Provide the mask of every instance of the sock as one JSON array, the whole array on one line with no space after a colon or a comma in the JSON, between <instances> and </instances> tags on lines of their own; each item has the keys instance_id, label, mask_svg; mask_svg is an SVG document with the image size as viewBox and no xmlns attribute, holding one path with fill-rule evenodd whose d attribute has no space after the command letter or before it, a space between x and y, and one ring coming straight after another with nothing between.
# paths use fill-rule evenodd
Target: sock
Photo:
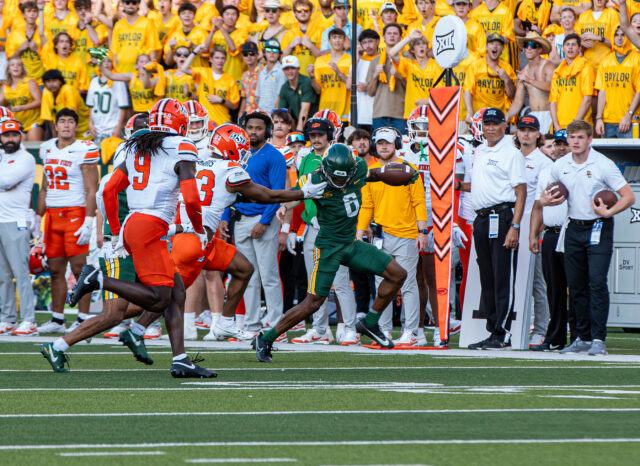
<instances>
[{"instance_id":1,"label":"sock","mask_svg":"<svg viewBox=\"0 0 640 466\"><path fill-rule=\"evenodd\" d=\"M194 327L195 325L195 312L185 312L184 315L184 326L185 328L190 327Z\"/></svg>"},{"instance_id":2,"label":"sock","mask_svg":"<svg viewBox=\"0 0 640 466\"><path fill-rule=\"evenodd\" d=\"M69 347L69 346L64 340L62 337L58 337L55 341L53 345L53 349L57 351L66 351Z\"/></svg>"},{"instance_id":3,"label":"sock","mask_svg":"<svg viewBox=\"0 0 640 466\"><path fill-rule=\"evenodd\" d=\"M227 322L228 323L234 322L234 317L228 317L222 316L219 318Z\"/></svg>"},{"instance_id":4,"label":"sock","mask_svg":"<svg viewBox=\"0 0 640 466\"><path fill-rule=\"evenodd\" d=\"M236 326L241 329L244 329L244 319L245 315L243 314L236 314L235 321L236 319Z\"/></svg>"},{"instance_id":5,"label":"sock","mask_svg":"<svg viewBox=\"0 0 640 466\"><path fill-rule=\"evenodd\" d=\"M263 341L274 342L278 337L279 336L275 329L271 328L265 333L261 336L261 337Z\"/></svg>"},{"instance_id":6,"label":"sock","mask_svg":"<svg viewBox=\"0 0 640 466\"><path fill-rule=\"evenodd\" d=\"M378 322L380 319L382 313L381 312L377 312L372 309L371 308L367 314L366 313L365 320L365 324L370 328L374 327Z\"/></svg>"},{"instance_id":7,"label":"sock","mask_svg":"<svg viewBox=\"0 0 640 466\"><path fill-rule=\"evenodd\" d=\"M65 314L61 313L52 312L52 321L53 321L59 324L63 324L64 322L64 315Z\"/></svg>"},{"instance_id":8,"label":"sock","mask_svg":"<svg viewBox=\"0 0 640 466\"><path fill-rule=\"evenodd\" d=\"M104 288L103 283L103 275L101 270L99 270L97 275L97 279L99 283L100 288L101 290Z\"/></svg>"},{"instance_id":9,"label":"sock","mask_svg":"<svg viewBox=\"0 0 640 466\"><path fill-rule=\"evenodd\" d=\"M145 332L146 329L142 325L138 323L135 323L131 325L130 329L133 334L137 336L143 336Z\"/></svg>"},{"instance_id":10,"label":"sock","mask_svg":"<svg viewBox=\"0 0 640 466\"><path fill-rule=\"evenodd\" d=\"M336 334L343 333L345 330L345 324L343 323L338 323L337 326L336 330Z\"/></svg>"},{"instance_id":11,"label":"sock","mask_svg":"<svg viewBox=\"0 0 640 466\"><path fill-rule=\"evenodd\" d=\"M173 360L174 362L181 361L187 358L186 352L181 354L173 357Z\"/></svg>"},{"instance_id":12,"label":"sock","mask_svg":"<svg viewBox=\"0 0 640 466\"><path fill-rule=\"evenodd\" d=\"M79 312L77 316L77 321L82 323L85 320L90 316L86 313L81 313Z\"/></svg>"}]
</instances>

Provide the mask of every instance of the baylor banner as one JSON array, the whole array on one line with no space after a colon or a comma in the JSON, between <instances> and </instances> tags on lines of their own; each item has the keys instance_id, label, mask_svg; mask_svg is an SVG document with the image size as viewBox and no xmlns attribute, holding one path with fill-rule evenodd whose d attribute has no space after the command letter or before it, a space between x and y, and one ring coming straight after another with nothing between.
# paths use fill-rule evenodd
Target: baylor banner
<instances>
[{"instance_id":1,"label":"baylor banner","mask_svg":"<svg viewBox=\"0 0 640 466\"><path fill-rule=\"evenodd\" d=\"M430 94L428 113L429 130L428 135L431 197L436 277L438 317L441 341L449 340L450 285L451 281L451 256L454 201L454 184L457 147L459 114L461 89L458 85L454 87L432 88Z\"/></svg>"}]
</instances>

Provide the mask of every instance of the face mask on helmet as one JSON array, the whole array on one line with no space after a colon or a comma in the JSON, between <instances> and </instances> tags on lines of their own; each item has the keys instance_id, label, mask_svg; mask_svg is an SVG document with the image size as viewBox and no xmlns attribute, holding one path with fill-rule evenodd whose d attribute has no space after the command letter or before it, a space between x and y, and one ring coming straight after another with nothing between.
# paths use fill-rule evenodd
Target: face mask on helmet
<instances>
[{"instance_id":1,"label":"face mask on helmet","mask_svg":"<svg viewBox=\"0 0 640 466\"><path fill-rule=\"evenodd\" d=\"M428 121L425 119L416 119L412 120L408 120L408 130L409 136L413 141L425 144L425 146L428 142Z\"/></svg>"},{"instance_id":2,"label":"face mask on helmet","mask_svg":"<svg viewBox=\"0 0 640 466\"><path fill-rule=\"evenodd\" d=\"M192 141L197 142L201 140L207 136L209 130L207 122L207 118L199 117L195 117L189 116L189 126L188 130L187 135Z\"/></svg>"}]
</instances>

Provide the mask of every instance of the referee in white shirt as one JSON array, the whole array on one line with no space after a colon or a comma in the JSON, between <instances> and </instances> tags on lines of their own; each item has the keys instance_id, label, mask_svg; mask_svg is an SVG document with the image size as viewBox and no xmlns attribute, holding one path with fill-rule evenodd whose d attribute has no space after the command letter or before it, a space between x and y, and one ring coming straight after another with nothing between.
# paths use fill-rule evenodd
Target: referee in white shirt
<instances>
[{"instance_id":1,"label":"referee in white shirt","mask_svg":"<svg viewBox=\"0 0 640 466\"><path fill-rule=\"evenodd\" d=\"M593 129L590 124L582 120L575 120L566 127L571 152L553 164L551 171L551 181L561 181L568 190L568 215L569 219L564 238L564 249L565 269L569 290L570 302L575 309L578 338L571 344L560 353L586 352L590 355L607 354L605 342L609 305L609 293L607 283L607 275L613 250L613 216L631 206L635 201L635 195L614 162L591 148ZM621 197L609 210L604 204L593 200L595 194L604 189L616 191ZM543 206L560 204L564 199L558 192L553 198L550 192L546 190L541 194L540 201Z\"/></svg>"},{"instance_id":2,"label":"referee in white shirt","mask_svg":"<svg viewBox=\"0 0 640 466\"><path fill-rule=\"evenodd\" d=\"M513 296L519 238L520 221L522 217L526 196L526 182L524 170L524 159L520 152L505 135L507 125L503 111L495 108L487 108L483 116L483 131L486 142L476 149L473 164L471 183L461 183L460 190L471 192L471 204L477 215L473 225L473 233L481 284L481 294L480 313L486 316L487 321L486 328L491 335L485 340L469 345L469 349L501 349L510 345L508 330L510 326L509 316L513 309Z\"/></svg>"},{"instance_id":3,"label":"referee in white shirt","mask_svg":"<svg viewBox=\"0 0 640 466\"><path fill-rule=\"evenodd\" d=\"M37 335L38 331L35 325L34 298L29 269L29 243L32 214L30 210L31 196L36 170L35 158L21 147L22 138L19 121L13 120L5 120L0 125L0 303L2 310L0 317L0 334ZM15 279L20 299L20 311L23 322L16 328L17 314L17 302L13 279Z\"/></svg>"}]
</instances>

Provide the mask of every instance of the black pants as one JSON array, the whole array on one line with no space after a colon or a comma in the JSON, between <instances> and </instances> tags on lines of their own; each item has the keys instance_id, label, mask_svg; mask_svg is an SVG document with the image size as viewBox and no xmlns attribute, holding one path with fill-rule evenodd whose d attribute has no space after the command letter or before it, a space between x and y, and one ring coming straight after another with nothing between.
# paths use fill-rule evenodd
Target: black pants
<instances>
[{"instance_id":1,"label":"black pants","mask_svg":"<svg viewBox=\"0 0 640 466\"><path fill-rule=\"evenodd\" d=\"M547 297L550 313L550 319L545 338L545 342L555 346L565 346L567 338L567 325L568 317L567 294L567 282L564 265L564 254L555 251L559 234L553 230L547 230L544 234L541 250L543 275L547 286ZM575 339L575 316L572 316L572 333Z\"/></svg>"},{"instance_id":2,"label":"black pants","mask_svg":"<svg viewBox=\"0 0 640 466\"><path fill-rule=\"evenodd\" d=\"M504 247L505 238L512 222L513 214L512 209L508 208L496 212L499 216L499 224L498 237L493 239L488 238L489 228L489 216L479 216L474 220L473 235L480 276L481 292L480 313L487 318L486 328L496 340L504 340L506 334L510 327L510 315L513 311L514 299L514 285L517 262L517 249L513 250Z\"/></svg>"},{"instance_id":3,"label":"black pants","mask_svg":"<svg viewBox=\"0 0 640 466\"><path fill-rule=\"evenodd\" d=\"M602 227L600 242L596 245L590 245L592 225L580 225L570 220L565 236L564 248L565 252L565 269L569 291L569 301L575 310L577 335L584 341L589 341L593 339L606 340L606 326L609 310L609 294L607 282L607 277L613 250L613 219L604 219Z\"/></svg>"},{"instance_id":4,"label":"black pants","mask_svg":"<svg viewBox=\"0 0 640 466\"><path fill-rule=\"evenodd\" d=\"M373 274L366 274L349 268L350 278L354 285L354 292L356 304L356 313L367 313L370 308L371 300L375 299L376 293L375 280Z\"/></svg>"},{"instance_id":5,"label":"black pants","mask_svg":"<svg viewBox=\"0 0 640 466\"><path fill-rule=\"evenodd\" d=\"M283 287L283 309L284 313L293 307L295 297L300 303L306 297L307 281L306 272L302 250L302 243L298 243L296 249L298 253L294 256L286 249L281 252L279 266L281 280Z\"/></svg>"}]
</instances>

